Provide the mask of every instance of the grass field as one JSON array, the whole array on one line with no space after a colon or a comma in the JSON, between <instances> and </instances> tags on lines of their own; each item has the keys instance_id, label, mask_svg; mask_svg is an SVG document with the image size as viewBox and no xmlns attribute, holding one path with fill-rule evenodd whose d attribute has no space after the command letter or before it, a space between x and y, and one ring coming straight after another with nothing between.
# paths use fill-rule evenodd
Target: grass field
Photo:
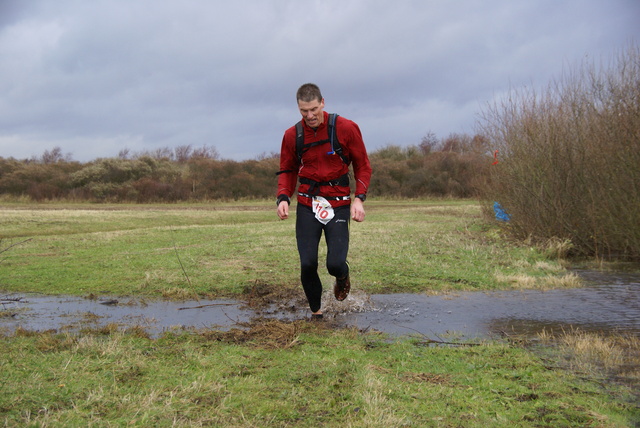
<instances>
[{"instance_id":1,"label":"grass field","mask_svg":"<svg viewBox=\"0 0 640 428\"><path fill-rule=\"evenodd\" d=\"M13 247L1 253L0 290L80 295L92 293L123 295L170 296L195 295L213 297L236 295L257 281L281 287L298 287L298 263L293 219L279 222L272 203L258 202L242 204L174 205L147 206L127 205L4 205L0 211L0 248ZM367 220L362 223L351 222L352 237L349 258L352 269L352 285L370 293L391 292L417 292L436 293L451 290L484 290L500 288L557 286L556 282L567 274L557 260L549 260L533 248L510 245L501 238L497 226L488 225L482 220L479 206L472 201L371 202L367 204ZM321 258L325 254L321 244Z\"/></svg>"},{"instance_id":2,"label":"grass field","mask_svg":"<svg viewBox=\"0 0 640 428\"><path fill-rule=\"evenodd\" d=\"M376 427L514 427L625 427L640 423L640 411L630 388L605 382L589 369L586 360L569 371L562 356L534 353L515 341L438 345L416 337L390 338L376 332L335 328L328 322L258 320L230 331L200 330L170 332L153 339L141 328L110 325L95 330L35 332L21 330L2 336L4 350L0 354L0 424L7 426L65 426ZM125 295L169 298L239 296L256 284L299 290L293 220L278 221L272 201L232 204L138 206L134 205L4 204L0 211L0 292L30 292L83 295ZM390 292L442 293L447 291L526 287L578 286L558 260L551 260L536 249L505 242L497 226L483 222L478 204L468 201L367 201L367 221L352 225L351 263L355 286L369 293ZM587 337L578 344L565 340L574 350L595 339Z\"/></svg>"},{"instance_id":3,"label":"grass field","mask_svg":"<svg viewBox=\"0 0 640 428\"><path fill-rule=\"evenodd\" d=\"M639 414L623 391L607 394L598 382L584 380L544 362L526 350L504 344L487 344L478 346L432 347L415 340L389 341L379 335L351 330L335 330L303 321L285 324L273 321L240 334L211 332L168 334L157 340L147 339L139 330L86 332L81 336L59 333L32 334L27 332L5 339L1 361L0 421L7 426L159 426L282 427L293 426L362 427L441 426L486 427L540 426L557 427L628 427Z\"/></svg>"}]
</instances>

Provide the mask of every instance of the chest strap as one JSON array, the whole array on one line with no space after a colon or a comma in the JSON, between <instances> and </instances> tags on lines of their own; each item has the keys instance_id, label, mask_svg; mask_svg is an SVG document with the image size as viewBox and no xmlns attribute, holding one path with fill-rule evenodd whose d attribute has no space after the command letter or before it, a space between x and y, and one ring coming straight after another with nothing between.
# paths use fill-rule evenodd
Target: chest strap
<instances>
[{"instance_id":1,"label":"chest strap","mask_svg":"<svg viewBox=\"0 0 640 428\"><path fill-rule=\"evenodd\" d=\"M300 183L309 185L308 192L312 195L318 195L320 190L320 186L340 186L349 187L349 174L347 173L333 180L322 182L315 181L304 177L299 177Z\"/></svg>"}]
</instances>

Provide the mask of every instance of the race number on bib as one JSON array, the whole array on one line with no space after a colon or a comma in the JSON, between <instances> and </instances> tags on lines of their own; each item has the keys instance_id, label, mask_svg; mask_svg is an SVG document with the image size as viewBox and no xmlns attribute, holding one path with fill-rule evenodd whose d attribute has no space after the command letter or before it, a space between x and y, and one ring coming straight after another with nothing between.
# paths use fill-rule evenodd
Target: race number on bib
<instances>
[{"instance_id":1,"label":"race number on bib","mask_svg":"<svg viewBox=\"0 0 640 428\"><path fill-rule=\"evenodd\" d=\"M312 205L313 211L317 220L323 224L327 224L335 215L333 208L330 204L325 198L318 196L313 197Z\"/></svg>"}]
</instances>

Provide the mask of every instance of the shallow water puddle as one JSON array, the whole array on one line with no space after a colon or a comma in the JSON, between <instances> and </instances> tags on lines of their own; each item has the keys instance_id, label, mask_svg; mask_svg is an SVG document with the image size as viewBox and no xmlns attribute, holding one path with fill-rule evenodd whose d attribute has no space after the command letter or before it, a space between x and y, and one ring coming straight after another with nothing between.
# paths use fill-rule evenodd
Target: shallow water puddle
<instances>
[{"instance_id":1,"label":"shallow water puddle","mask_svg":"<svg viewBox=\"0 0 640 428\"><path fill-rule=\"evenodd\" d=\"M393 334L421 334L432 339L445 337L476 338L500 333L532 335L544 329L551 330L578 328L585 331L614 332L626 332L640 336L640 275L615 275L580 272L587 282L587 287L573 289L484 292L463 292L442 296L432 296L411 294L367 295L355 289L345 302L336 302L328 292L324 297L326 318L346 326L377 330ZM175 328L208 328L227 329L260 316L290 320L307 318L308 310L300 305L288 304L266 308L259 313L234 300L166 301L143 301L127 298L116 301L70 297L31 295L0 295L0 330L12 331L19 327L29 330L98 327L111 323L143 327L153 335Z\"/></svg>"},{"instance_id":2,"label":"shallow water puddle","mask_svg":"<svg viewBox=\"0 0 640 428\"><path fill-rule=\"evenodd\" d=\"M184 302L168 301L147 301L132 299L88 299L80 297L28 295L4 296L3 307L0 311L0 328L12 331L19 327L28 330L35 330L39 331L53 329L59 330L67 327L78 328L94 328L113 323L121 324L125 326L140 326L146 329L152 334L157 334L163 331L176 328L222 328L231 326L255 316L254 310L242 309L239 302L231 300L205 300ZM13 302L9 299L21 299Z\"/></svg>"},{"instance_id":3,"label":"shallow water puddle","mask_svg":"<svg viewBox=\"0 0 640 428\"><path fill-rule=\"evenodd\" d=\"M431 296L408 294L371 296L376 309L371 312L350 315L349 322L396 334L420 333L429 337L447 335L466 337L477 337L503 333L530 336L543 330L552 331L579 329L583 331L595 331L604 333L623 332L640 336L640 274L604 274L593 272L576 272L584 279L586 286L581 288L567 289L482 292L467 292L444 296Z\"/></svg>"},{"instance_id":4,"label":"shallow water puddle","mask_svg":"<svg viewBox=\"0 0 640 428\"><path fill-rule=\"evenodd\" d=\"M640 336L640 285L630 286L596 286L578 289L539 291L520 291L476 293L459 293L454 296L428 296L409 294L372 296L376 309L370 312L344 315L344 322L396 334L410 334L419 333L433 339L444 336L478 337L501 333L530 336L543 330L547 331L576 328L585 331L614 332L628 332Z\"/></svg>"}]
</instances>

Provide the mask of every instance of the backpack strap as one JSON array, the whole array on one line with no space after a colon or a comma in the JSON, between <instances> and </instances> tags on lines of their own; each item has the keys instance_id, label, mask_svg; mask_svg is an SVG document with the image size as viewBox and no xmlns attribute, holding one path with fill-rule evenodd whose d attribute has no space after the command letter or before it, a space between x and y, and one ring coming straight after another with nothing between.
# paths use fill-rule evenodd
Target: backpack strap
<instances>
[{"instance_id":1,"label":"backpack strap","mask_svg":"<svg viewBox=\"0 0 640 428\"><path fill-rule=\"evenodd\" d=\"M338 154L342 160L347 166L350 165L350 159L344 155L343 151L343 147L337 139L337 134L335 125L337 120L338 114L333 113L329 115L329 127L328 132L332 150L326 154Z\"/></svg>"},{"instance_id":2,"label":"backpack strap","mask_svg":"<svg viewBox=\"0 0 640 428\"><path fill-rule=\"evenodd\" d=\"M296 130L296 151L299 163L301 162L302 154L303 154L304 142L304 129L302 123L302 121L300 121L295 124Z\"/></svg>"},{"instance_id":3,"label":"backpack strap","mask_svg":"<svg viewBox=\"0 0 640 428\"><path fill-rule=\"evenodd\" d=\"M302 125L302 121L298 121L295 126L296 130L296 152L298 159L298 164L300 164L303 151L304 141L304 129ZM292 170L283 170L276 172L276 176L285 173L296 172Z\"/></svg>"},{"instance_id":4,"label":"backpack strap","mask_svg":"<svg viewBox=\"0 0 640 428\"><path fill-rule=\"evenodd\" d=\"M319 182L303 177L299 177L300 184L308 184L309 186L308 193L312 195L317 196L320 190L320 186L340 186L349 187L350 183L349 172L335 179L323 182Z\"/></svg>"}]
</instances>

